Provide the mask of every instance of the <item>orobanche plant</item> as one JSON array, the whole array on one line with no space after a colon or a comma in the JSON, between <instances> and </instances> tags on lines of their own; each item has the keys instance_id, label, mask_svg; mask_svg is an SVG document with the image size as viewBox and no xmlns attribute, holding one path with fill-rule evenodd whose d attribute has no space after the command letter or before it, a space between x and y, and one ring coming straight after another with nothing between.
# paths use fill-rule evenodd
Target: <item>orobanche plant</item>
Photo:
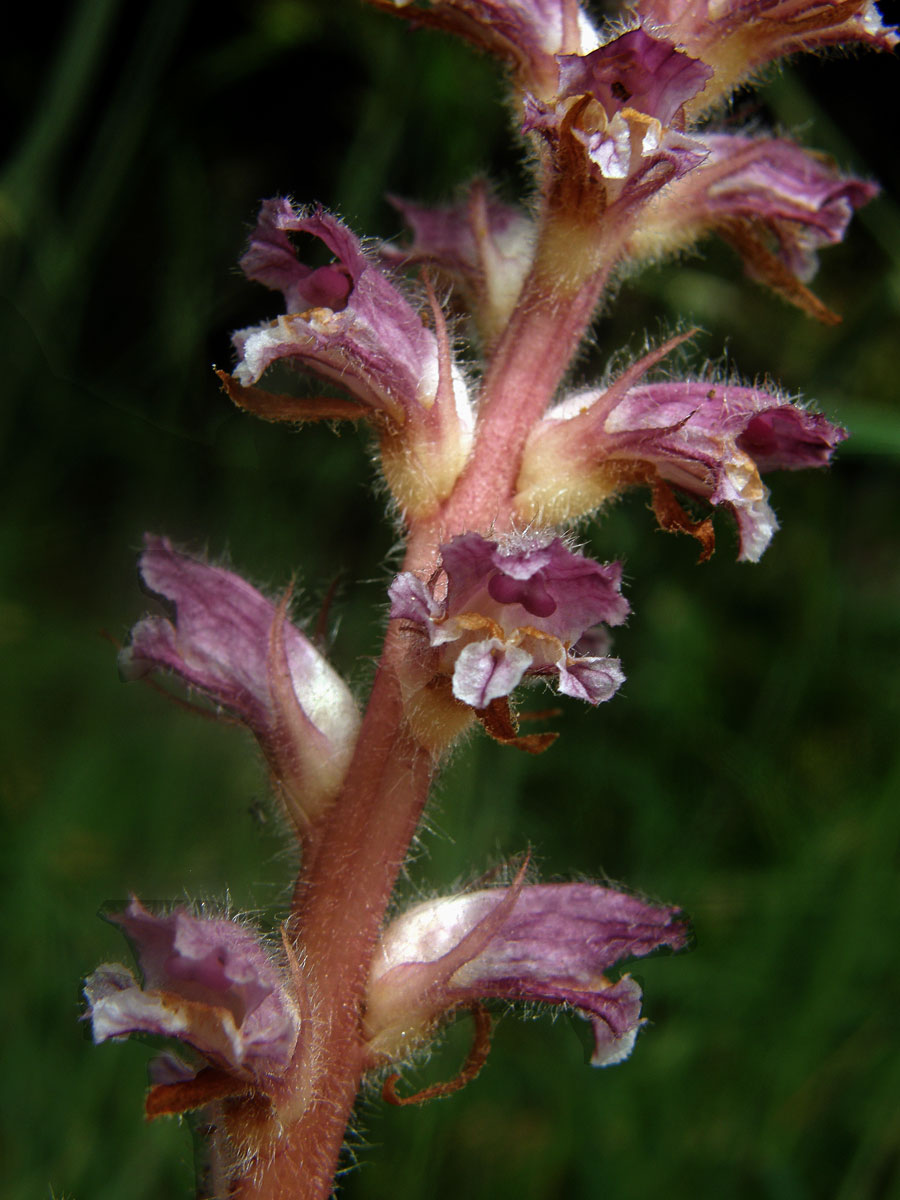
<instances>
[{"instance_id":1,"label":"orobanche plant","mask_svg":"<svg viewBox=\"0 0 900 1200\"><path fill-rule=\"evenodd\" d=\"M167 612L140 620L120 658L127 678L167 672L254 733L301 854L302 867L279 939L265 938L246 921L180 907L154 913L135 898L113 919L131 941L140 971L105 963L85 986L95 1041L151 1033L177 1044L152 1062L148 1116L200 1111L210 1133L208 1193L220 1197L310 1200L330 1195L348 1121L362 1083L375 1079L390 1103L420 1102L460 1087L480 1069L489 1049L493 1002L553 1005L580 1013L592 1027L594 1065L614 1065L629 1056L642 1023L640 987L618 965L659 950L680 951L690 936L680 911L597 883L536 883L526 861L497 882L403 908L393 894L436 776L452 747L477 727L512 750L544 753L557 735L519 730L516 698L536 683L593 706L613 700L625 677L608 632L629 616L620 563L599 564L580 551L574 530L626 489L646 488L658 526L696 538L702 560L714 551L713 509L724 508L737 525L740 560L758 561L778 527L762 475L825 464L845 432L772 388L701 368L684 379L673 370L692 334L684 330L593 385L570 389L565 381L593 320L625 272L717 233L739 251L748 274L823 321L834 317L808 287L819 247L840 241L853 213L876 189L782 136L723 125L729 96L780 57L842 44L889 48L897 41L869 0L641 0L612 21L597 20L573 0L373 0L412 22L453 32L502 61L533 182L521 208L508 207L479 179L451 206L399 205L412 234L403 247L366 245L334 214L279 198L265 201L241 265L247 277L284 296L276 318L236 333L237 367L221 381L234 403L270 422L345 421L367 423L406 556L388 591L389 618L380 661L364 706L289 616L290 592L269 599L235 574L148 534L140 569ZM457 1079L411 1094L398 1091L398 1067L414 1062L451 1016L465 1010L473 1015L473 1048ZM319 386L275 391L291 370ZM315 239L325 248L315 268L297 257Z\"/></svg>"}]
</instances>

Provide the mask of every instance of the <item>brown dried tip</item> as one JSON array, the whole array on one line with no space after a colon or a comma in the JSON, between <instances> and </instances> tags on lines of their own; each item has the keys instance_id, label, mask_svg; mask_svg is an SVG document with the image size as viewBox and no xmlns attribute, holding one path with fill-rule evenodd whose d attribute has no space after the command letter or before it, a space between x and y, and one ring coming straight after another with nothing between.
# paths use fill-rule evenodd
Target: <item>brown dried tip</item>
<instances>
[{"instance_id":1,"label":"brown dried tip","mask_svg":"<svg viewBox=\"0 0 900 1200\"><path fill-rule=\"evenodd\" d=\"M216 373L227 395L241 409L265 420L279 422L299 423L322 420L359 420L367 415L364 409L353 401L330 397L297 397L285 394L274 394L255 387L243 385L225 371L217 369Z\"/></svg>"},{"instance_id":2,"label":"brown dried tip","mask_svg":"<svg viewBox=\"0 0 900 1200\"><path fill-rule=\"evenodd\" d=\"M660 478L656 478L652 485L652 506L660 528L667 532L685 533L695 538L702 545L698 563L707 562L711 557L715 548L715 534L712 519L708 517L696 522L692 521L678 501L669 485Z\"/></svg>"},{"instance_id":3,"label":"brown dried tip","mask_svg":"<svg viewBox=\"0 0 900 1200\"><path fill-rule=\"evenodd\" d=\"M480 1005L474 1005L471 1010L475 1026L473 1041L468 1055L458 1075L449 1081L434 1084L407 1097L400 1097L396 1091L396 1085L401 1076L395 1072L385 1080L382 1090L382 1096L385 1101L396 1106L405 1106L413 1104L422 1104L432 1099L442 1097L460 1090L478 1075L489 1054L491 1042L491 1019L486 1010Z\"/></svg>"},{"instance_id":4,"label":"brown dried tip","mask_svg":"<svg viewBox=\"0 0 900 1200\"><path fill-rule=\"evenodd\" d=\"M252 1085L214 1067L206 1067L190 1080L166 1084L159 1084L151 1088L147 1095L145 1103L145 1116L147 1120L153 1120L161 1116L179 1114L200 1108L215 1101L246 1095L252 1090Z\"/></svg>"},{"instance_id":5,"label":"brown dried tip","mask_svg":"<svg viewBox=\"0 0 900 1200\"><path fill-rule=\"evenodd\" d=\"M761 238L757 236L750 225L741 221L725 221L718 226L721 236L735 248L750 269L749 273L811 317L826 325L836 326L842 322L842 317L829 308L793 274L786 264L766 246Z\"/></svg>"}]
</instances>

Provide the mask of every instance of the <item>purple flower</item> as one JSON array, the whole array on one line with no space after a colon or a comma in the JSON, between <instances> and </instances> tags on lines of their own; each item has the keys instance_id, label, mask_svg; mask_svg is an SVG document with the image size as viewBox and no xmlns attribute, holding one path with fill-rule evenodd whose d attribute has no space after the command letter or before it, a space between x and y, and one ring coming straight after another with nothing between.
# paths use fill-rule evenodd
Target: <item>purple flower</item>
<instances>
[{"instance_id":1,"label":"purple flower","mask_svg":"<svg viewBox=\"0 0 900 1200\"><path fill-rule=\"evenodd\" d=\"M586 884L522 886L518 884L429 901L409 910L386 928L377 950L370 977L366 1021L373 1057L390 1060L404 1057L428 1036L437 1022L456 1007L488 999L540 1002L574 1008L591 1021L594 1032L593 1066L610 1065L628 1057L640 1026L641 988L627 974L612 983L603 973L624 960L645 956L661 948L684 949L689 935L677 909L654 905L612 889Z\"/></svg>"},{"instance_id":2,"label":"purple flower","mask_svg":"<svg viewBox=\"0 0 900 1200\"><path fill-rule=\"evenodd\" d=\"M130 970L118 964L103 964L87 980L84 988L95 1043L139 1033L173 1038L196 1051L207 1062L241 1078L258 1082L283 1073L290 1065L300 1030L300 1012L283 973L272 961L255 934L233 920L195 917L180 907L163 917L150 914L134 896L125 911L109 918L122 928L133 945L144 981L140 985ZM169 1082L185 1075L180 1063L174 1075L170 1055L162 1064L156 1078Z\"/></svg>"},{"instance_id":3,"label":"purple flower","mask_svg":"<svg viewBox=\"0 0 900 1200\"><path fill-rule=\"evenodd\" d=\"M429 409L438 398L440 365L436 338L396 286L363 251L357 238L338 220L322 210L310 214L295 210L286 199L273 199L262 205L259 221L241 265L248 277L283 292L287 314L276 321L236 333L234 341L242 358L234 374L241 386L253 385L276 360L288 359L349 390L358 401L401 424L419 409ZM335 263L313 271L298 261L288 233L307 234L319 239L335 256ZM467 407L466 389L458 372L454 372L454 394L458 407Z\"/></svg>"},{"instance_id":4,"label":"purple flower","mask_svg":"<svg viewBox=\"0 0 900 1200\"><path fill-rule=\"evenodd\" d=\"M556 676L559 692L596 704L611 698L624 679L618 658L582 656L572 649L584 633L600 622L615 626L623 622L630 608L621 593L621 564L603 566L567 548L560 538L534 533L513 536L499 543L468 532L441 548L441 596L411 573L401 573L390 586L391 617L406 619L424 630L435 653L435 673L452 676L453 696L476 709L484 709L495 700L508 696L526 675Z\"/></svg>"},{"instance_id":5,"label":"purple flower","mask_svg":"<svg viewBox=\"0 0 900 1200\"><path fill-rule=\"evenodd\" d=\"M175 607L175 621L149 615L137 624L119 662L126 678L137 678L152 670L169 670L248 726L257 738L291 814L302 828L330 802L340 785L354 747L359 721L355 700L346 685L307 638L286 619L285 605L275 606L238 575L175 551L168 539L147 535L140 565L145 586Z\"/></svg>"},{"instance_id":6,"label":"purple flower","mask_svg":"<svg viewBox=\"0 0 900 1200\"><path fill-rule=\"evenodd\" d=\"M654 503L662 525L694 533L707 543L705 557L712 551L712 530L706 521L695 527L678 506L667 485L731 509L739 523L741 560L758 561L778 526L759 471L825 465L845 433L820 415L806 410L765 389L704 381L661 382L629 386L670 348L671 344L637 364L610 388L574 395L550 410L529 436L523 463L516 506L521 518L558 521L584 515L629 485L646 484L654 488Z\"/></svg>"},{"instance_id":7,"label":"purple flower","mask_svg":"<svg viewBox=\"0 0 900 1200\"><path fill-rule=\"evenodd\" d=\"M708 134L703 137L711 153L705 162L687 176L672 183L647 212L629 247L636 254L656 255L689 245L709 232L716 231L734 243L743 256L749 273L774 287L817 315L818 302L802 286L816 274L818 248L841 242L854 210L869 202L877 192L876 185L840 174L828 159L805 150L782 138Z\"/></svg>"},{"instance_id":8,"label":"purple flower","mask_svg":"<svg viewBox=\"0 0 900 1200\"><path fill-rule=\"evenodd\" d=\"M465 308L475 316L483 338L489 343L502 331L517 300L532 258L534 237L533 221L520 210L500 203L490 197L483 181L475 181L463 203L447 207L428 207L394 199L393 203L412 230L415 239L409 248L383 247L382 254L388 262L397 264L426 263L444 271L460 291Z\"/></svg>"},{"instance_id":9,"label":"purple flower","mask_svg":"<svg viewBox=\"0 0 900 1200\"><path fill-rule=\"evenodd\" d=\"M695 115L710 109L727 97L737 86L764 65L785 55L853 42L879 49L890 49L898 42L894 29L883 26L877 6L870 0L848 0L838 3L822 3L814 0L699 0L639 0L635 7L640 21L712 65L716 75L695 105Z\"/></svg>"},{"instance_id":10,"label":"purple flower","mask_svg":"<svg viewBox=\"0 0 900 1200\"><path fill-rule=\"evenodd\" d=\"M295 210L285 198L266 201L242 264L249 277L283 292L288 312L273 322L240 331L233 338L241 358L233 377L222 380L235 402L270 420L315 419L318 402L265 393L254 386L271 365L282 360L303 368L351 393L358 415L369 415L381 428L384 470L400 504L421 511L445 498L463 466L471 445L474 419L464 379L452 359L449 340L437 302L432 303L436 331L430 330L393 281L362 249L357 238L338 220L322 210L307 213ZM333 264L313 271L297 260L290 233L313 235L336 256ZM321 417L346 416L345 408L335 412L332 402L322 401Z\"/></svg>"},{"instance_id":11,"label":"purple flower","mask_svg":"<svg viewBox=\"0 0 900 1200\"><path fill-rule=\"evenodd\" d=\"M550 100L526 96L524 128L539 133L547 143L562 197L571 192L574 204L583 205L588 181L593 181L599 216L606 217L614 205L619 216L635 217L636 208L666 184L695 168L706 157L705 143L684 133L684 105L703 88L712 71L705 63L680 51L671 41L655 37L639 28L628 31L587 54L559 56L558 90Z\"/></svg>"}]
</instances>

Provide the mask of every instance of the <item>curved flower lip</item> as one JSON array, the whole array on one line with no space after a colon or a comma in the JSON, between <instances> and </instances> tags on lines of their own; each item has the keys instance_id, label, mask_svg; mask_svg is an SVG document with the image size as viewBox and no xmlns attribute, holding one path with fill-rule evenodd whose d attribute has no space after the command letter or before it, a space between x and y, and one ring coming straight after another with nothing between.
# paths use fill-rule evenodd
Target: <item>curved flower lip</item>
<instances>
[{"instance_id":1,"label":"curved flower lip","mask_svg":"<svg viewBox=\"0 0 900 1200\"><path fill-rule=\"evenodd\" d=\"M133 628L130 644L120 653L120 665L125 678L135 678L155 669L171 671L248 725L258 739L277 779L311 812L336 790L350 760L359 724L359 714L350 689L305 636L286 620L284 613L238 575L176 551L167 539L147 534L140 563L142 579L149 590L175 606L175 621L155 616L146 617Z\"/></svg>"},{"instance_id":2,"label":"curved flower lip","mask_svg":"<svg viewBox=\"0 0 900 1200\"><path fill-rule=\"evenodd\" d=\"M520 477L518 506L541 505L541 494L561 494L568 488L589 510L621 488L658 478L712 502L730 507L738 521L741 540L740 560L757 561L778 526L758 472L825 465L847 433L824 418L762 388L698 381L679 381L610 388L571 396L548 412L529 438ZM632 378L646 368L638 364L628 373Z\"/></svg>"},{"instance_id":3,"label":"curved flower lip","mask_svg":"<svg viewBox=\"0 0 900 1200\"><path fill-rule=\"evenodd\" d=\"M179 908L164 916L154 916L133 896L126 910L109 918L123 928L134 948L144 978L141 986L125 966L104 963L86 981L85 990L95 1043L138 1033L174 1038L195 1050L210 1063L239 1075L258 1079L283 1073L290 1064L300 1031L299 1012L279 969L275 967L255 935L232 920L196 917Z\"/></svg>"},{"instance_id":4,"label":"curved flower lip","mask_svg":"<svg viewBox=\"0 0 900 1200\"><path fill-rule=\"evenodd\" d=\"M511 693L526 675L556 676L560 692L597 704L610 698L625 679L618 659L578 655L569 649L589 629L600 622L616 626L624 621L630 609L621 592L621 564L601 565L568 549L561 539L547 535L526 534L498 543L468 532L440 548L445 587L443 598L410 572L399 575L389 589L392 618L406 619L424 630L437 653L437 673L452 675L454 696L478 710Z\"/></svg>"},{"instance_id":5,"label":"curved flower lip","mask_svg":"<svg viewBox=\"0 0 900 1200\"><path fill-rule=\"evenodd\" d=\"M640 1023L640 987L626 975L613 984L603 973L623 960L642 957L661 949L682 950L689 942L689 931L678 909L653 905L622 892L589 884L516 886L490 889L422 903L395 920L383 933L370 974L367 1026L373 1052L390 1058L401 1055L443 1015L461 1005L488 999L543 1002L573 1007L591 1020L595 1034L594 1065L608 1065L628 1056Z\"/></svg>"},{"instance_id":6,"label":"curved flower lip","mask_svg":"<svg viewBox=\"0 0 900 1200\"><path fill-rule=\"evenodd\" d=\"M400 424L425 413L437 402L444 407L449 403L461 428L470 429L474 423L465 383L457 367L451 365L450 378L443 382L438 341L390 278L363 251L357 238L338 220L321 209L311 213L295 210L285 198L265 202L248 250L240 263L248 277L283 292L288 313L275 321L240 331L233 338L241 359L234 374L241 387L253 386L271 365L281 359L289 360L348 390L360 403ZM314 271L299 263L289 233L307 234L317 238L335 255L336 263Z\"/></svg>"}]
</instances>

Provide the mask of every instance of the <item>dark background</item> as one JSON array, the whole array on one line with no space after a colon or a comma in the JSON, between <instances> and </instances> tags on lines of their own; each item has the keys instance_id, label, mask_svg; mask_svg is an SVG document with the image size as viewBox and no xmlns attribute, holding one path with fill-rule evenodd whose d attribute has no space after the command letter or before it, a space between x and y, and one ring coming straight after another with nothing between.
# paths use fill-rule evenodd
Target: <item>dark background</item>
<instances>
[{"instance_id":1,"label":"dark background","mask_svg":"<svg viewBox=\"0 0 900 1200\"><path fill-rule=\"evenodd\" d=\"M20 10L31 36L3 43L0 79L11 137L0 185L3 374L0 563L0 641L6 673L0 729L4 1065L1 1157L5 1196L132 1200L191 1196L193 1148L187 1127L141 1121L147 1046L92 1047L78 1024L80 977L126 948L97 910L127 898L213 900L272 923L285 912L293 865L251 743L232 729L188 717L147 689L119 685L111 645L144 610L133 562L145 528L228 559L255 581L279 588L296 572L309 618L339 575L332 660L363 691L379 641L396 532L380 512L366 445L356 433L273 428L238 414L219 392L210 365L230 365L229 331L275 314L278 299L243 281L234 267L260 198L280 192L330 205L362 233L388 237L398 230L382 192L439 200L480 170L497 176L508 199L521 192L520 159L492 64L459 46L352 3L82 0L57 25L40 5ZM845 321L825 330L747 281L724 249L646 272L623 288L577 378L587 380L615 349L682 320L703 326L694 364L723 355L748 378L768 373L854 430L831 471L770 479L783 527L759 567L734 563L735 535L719 516L719 553L700 569L692 542L656 534L644 495L631 495L584 532L598 558L623 557L635 616L615 642L629 676L622 695L596 713L567 703L559 742L537 762L477 738L459 752L443 779L404 891L411 898L467 880L530 844L545 878L609 878L688 909L698 934L693 954L639 964L651 1024L627 1066L591 1072L575 1019L502 1020L487 1069L465 1092L421 1110L385 1110L372 1096L361 1103L346 1196L649 1200L659 1197L873 1200L900 1195L900 1059L897 1055L900 573L896 553L900 427L896 396L900 255L895 62L888 55L812 59L737 101L738 116L790 130L886 187L824 263L815 286ZM449 1077L464 1055L468 1031L463 1021L410 1083Z\"/></svg>"}]
</instances>

